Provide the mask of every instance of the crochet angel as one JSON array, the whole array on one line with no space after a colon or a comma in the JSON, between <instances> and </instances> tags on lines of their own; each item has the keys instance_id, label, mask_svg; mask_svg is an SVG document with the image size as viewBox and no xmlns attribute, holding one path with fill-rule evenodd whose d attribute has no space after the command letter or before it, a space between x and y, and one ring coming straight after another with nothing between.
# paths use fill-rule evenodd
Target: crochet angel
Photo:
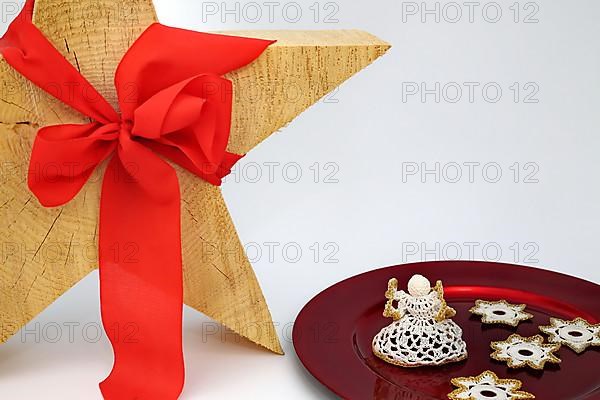
<instances>
[{"instance_id":1,"label":"crochet angel","mask_svg":"<svg viewBox=\"0 0 600 400\"><path fill-rule=\"evenodd\" d=\"M437 281L436 286L432 288L428 279L420 275L415 275L408 281L408 292L397 290L398 281L394 278L389 281L386 295L387 301L383 315L393 319L392 323L381 330L373 339L372 348L375 355L385 361L392 364L405 367L436 366L461 361L467 358L466 344L462 338L462 330L451 318L456 315L456 311L447 305L444 296L442 281Z\"/></svg>"}]
</instances>

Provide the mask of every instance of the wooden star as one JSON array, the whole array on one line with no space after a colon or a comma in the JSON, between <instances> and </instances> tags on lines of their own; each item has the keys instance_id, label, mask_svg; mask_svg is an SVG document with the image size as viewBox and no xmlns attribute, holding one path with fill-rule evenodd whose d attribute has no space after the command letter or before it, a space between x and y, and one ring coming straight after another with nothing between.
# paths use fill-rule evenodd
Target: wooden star
<instances>
[{"instance_id":1,"label":"wooden star","mask_svg":"<svg viewBox=\"0 0 600 400\"><path fill-rule=\"evenodd\" d=\"M101 170L97 173L73 201L61 208L44 209L28 190L26 182L27 168L32 142L39 127L60 123L88 123L81 115L36 88L0 59L0 153L2 157L0 204L0 342L5 341L60 296L97 267L97 229ZM279 40L253 63L226 76L235 85L231 136L228 151L245 154L347 79L385 53L390 46L372 35L359 31L253 31L249 32L225 32L236 35ZM220 190L177 167L182 195L182 242L184 266L185 303L271 351L282 353L269 310L228 211ZM144 29L157 19L151 0L37 0L33 20L60 52L116 107L116 96L113 79L115 69L123 54ZM124 258L136 251L134 247L119 250Z\"/></svg>"}]
</instances>

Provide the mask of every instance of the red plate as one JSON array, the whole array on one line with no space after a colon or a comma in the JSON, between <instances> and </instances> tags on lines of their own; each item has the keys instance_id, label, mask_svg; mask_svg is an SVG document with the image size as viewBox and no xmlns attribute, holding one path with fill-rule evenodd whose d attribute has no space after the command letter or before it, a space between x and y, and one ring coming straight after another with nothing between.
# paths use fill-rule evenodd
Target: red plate
<instances>
[{"instance_id":1,"label":"red plate","mask_svg":"<svg viewBox=\"0 0 600 400\"><path fill-rule=\"evenodd\" d=\"M590 348L580 355L563 346L558 354L562 361L560 365L547 367L543 372L526 369L512 370L505 365L490 358L490 342L505 339L512 333L529 336L540 333L536 327L548 323L551 316L567 319L581 317L592 323L600 322L600 286L577 278L544 270L514 265L468 261L418 263L390 267L365 273L343 281L327 289L310 301L299 314L293 332L293 342L299 358L310 373L339 396L348 399L373 399L416 400L447 399L447 394L453 390L449 380L454 377L477 375L487 369L494 371L500 378L514 378L523 381L523 389L536 395L539 400L559 400L600 399L600 351L596 348ZM382 316L388 279L398 277L400 288L415 273L423 274L433 282L439 279L444 283L447 302L459 313L454 319L463 329L470 357L463 362L435 368L407 369L390 365L375 357L371 351L371 340L377 332L392 321ZM476 299L498 300L503 299L515 303L525 303L535 319L520 324L517 328L481 324L479 316L472 316L468 311Z\"/></svg>"}]
</instances>

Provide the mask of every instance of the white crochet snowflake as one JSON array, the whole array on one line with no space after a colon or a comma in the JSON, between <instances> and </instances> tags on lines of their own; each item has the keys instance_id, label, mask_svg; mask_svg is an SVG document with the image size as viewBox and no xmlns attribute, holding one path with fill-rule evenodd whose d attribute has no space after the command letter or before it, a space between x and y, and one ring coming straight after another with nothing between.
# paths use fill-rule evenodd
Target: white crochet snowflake
<instances>
[{"instance_id":1,"label":"white crochet snowflake","mask_svg":"<svg viewBox=\"0 0 600 400\"><path fill-rule=\"evenodd\" d=\"M536 398L533 394L519 390L522 385L521 381L513 379L499 379L496 374L491 371L486 371L475 377L465 377L455 378L451 380L452 384L458 388L447 396L452 400L489 400L493 399L500 400L511 400L532 399Z\"/></svg>"},{"instance_id":2,"label":"white crochet snowflake","mask_svg":"<svg viewBox=\"0 0 600 400\"><path fill-rule=\"evenodd\" d=\"M471 313L482 316L481 323L490 324L503 324L512 326L516 326L521 322L533 318L533 315L525 312L526 304L510 304L504 300L496 301L492 301L476 300L475 306L469 310Z\"/></svg>"},{"instance_id":3,"label":"white crochet snowflake","mask_svg":"<svg viewBox=\"0 0 600 400\"><path fill-rule=\"evenodd\" d=\"M567 321L556 318L550 318L550 326L540 326L539 329L549 336L549 342L562 344L567 346L579 354L591 346L600 346L600 324L593 325L581 318L577 318L571 321Z\"/></svg>"},{"instance_id":4,"label":"white crochet snowflake","mask_svg":"<svg viewBox=\"0 0 600 400\"><path fill-rule=\"evenodd\" d=\"M517 334L513 334L504 341L491 342L491 347L495 350L490 356L497 361L505 361L510 368L518 368L526 366L539 370L543 369L546 363L559 363L562 361L553 353L560 349L560 344L545 344L543 336L537 335L529 338L525 338Z\"/></svg>"}]
</instances>

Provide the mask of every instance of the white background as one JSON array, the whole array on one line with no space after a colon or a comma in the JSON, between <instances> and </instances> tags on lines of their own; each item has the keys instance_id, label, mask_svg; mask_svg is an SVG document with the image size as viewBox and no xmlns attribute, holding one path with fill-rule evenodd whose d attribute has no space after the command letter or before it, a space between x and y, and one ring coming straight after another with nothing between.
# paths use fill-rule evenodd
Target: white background
<instances>
[{"instance_id":1,"label":"white background","mask_svg":"<svg viewBox=\"0 0 600 400\"><path fill-rule=\"evenodd\" d=\"M600 3L596 1L521 1L517 17L513 0L475 5L471 17L467 6L458 2L463 17L456 23L456 4L440 3L439 23L434 14L409 13L417 3L387 0L357 0L279 2L272 6L273 15L261 0L251 6L225 1L231 13L224 13L224 4L184 0L155 1L160 20L166 24L201 30L254 29L333 29L354 28L367 30L394 45L388 54L345 84L328 100L322 101L248 155L222 189L242 240L246 244L287 353L286 357L274 356L228 334L225 338L214 332L215 325L193 310L186 309L185 342L187 381L183 399L287 398L291 399L334 398L304 371L293 350L290 327L303 305L321 290L342 279L378 267L412 261L451 258L492 259L547 268L600 282L597 254L599 227L599 140ZM112 353L104 336L97 344L85 339L83 325L89 324L86 336L94 338L99 322L97 275L92 274L27 326L29 333L18 334L0 348L0 394L7 399L100 399L97 383L110 371ZM422 86L433 90L439 81L441 98L436 103L434 95L408 95L407 89ZM439 173L406 175L411 168L435 170L439 162ZM279 163L271 179L265 163ZM268 254L268 242L279 242L271 259ZM471 103L465 81L476 85ZM457 85L463 89L462 98L453 104ZM70 344L68 323L77 323ZM52 344L58 323L62 339ZM497 87L502 89L502 98L493 103ZM437 2L426 1L427 8L434 9ZM499 21L495 22L498 7L503 11ZM303 177L294 183L298 169ZM295 261L297 248L303 255ZM256 183L257 164L261 175ZM486 98L481 89L487 84Z\"/></svg>"}]
</instances>

